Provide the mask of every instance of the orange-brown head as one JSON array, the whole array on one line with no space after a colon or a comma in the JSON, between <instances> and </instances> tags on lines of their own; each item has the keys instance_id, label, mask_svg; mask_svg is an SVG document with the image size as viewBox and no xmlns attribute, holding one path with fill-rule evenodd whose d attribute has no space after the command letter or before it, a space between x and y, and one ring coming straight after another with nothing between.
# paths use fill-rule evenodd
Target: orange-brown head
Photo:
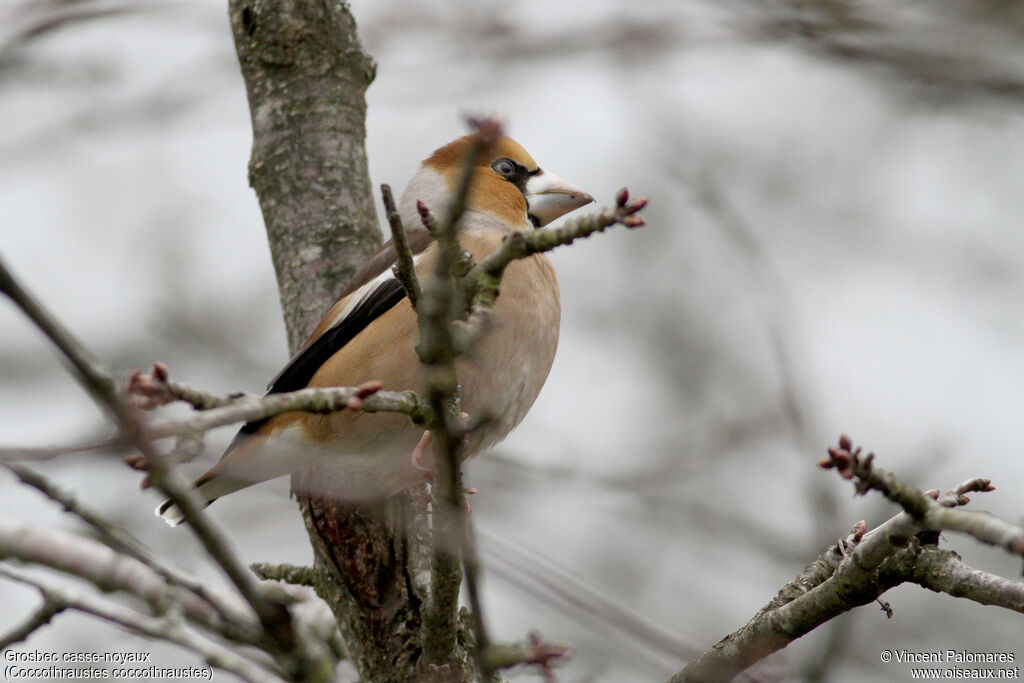
<instances>
[{"instance_id":1,"label":"orange-brown head","mask_svg":"<svg viewBox=\"0 0 1024 683\"><path fill-rule=\"evenodd\" d=\"M513 139L503 135L486 153L481 153L474 162L474 175L467 200L467 210L492 228L509 231L544 226L562 215L594 200L590 195L564 180L541 169L527 151ZM474 140L473 134L459 138L433 152L424 162L403 194L401 205L403 219L415 216L415 202L421 199L436 215L442 215L456 190L465 159Z\"/></svg>"}]
</instances>

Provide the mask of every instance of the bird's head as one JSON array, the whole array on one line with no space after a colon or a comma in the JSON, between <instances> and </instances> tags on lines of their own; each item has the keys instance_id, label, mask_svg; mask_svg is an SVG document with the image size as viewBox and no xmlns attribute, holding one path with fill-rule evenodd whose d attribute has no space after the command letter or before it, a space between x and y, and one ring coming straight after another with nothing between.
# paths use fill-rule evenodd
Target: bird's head
<instances>
[{"instance_id":1,"label":"bird's head","mask_svg":"<svg viewBox=\"0 0 1024 683\"><path fill-rule=\"evenodd\" d=\"M486 218L498 229L519 230L543 226L571 211L593 201L590 195L563 179L541 168L521 145L509 137L503 136L474 161L474 174L467 199L467 212ZM415 215L416 200L422 200L436 216L442 217L455 193L466 156L474 141L472 134L457 139L433 152L423 163L403 194L401 201L403 221Z\"/></svg>"}]
</instances>

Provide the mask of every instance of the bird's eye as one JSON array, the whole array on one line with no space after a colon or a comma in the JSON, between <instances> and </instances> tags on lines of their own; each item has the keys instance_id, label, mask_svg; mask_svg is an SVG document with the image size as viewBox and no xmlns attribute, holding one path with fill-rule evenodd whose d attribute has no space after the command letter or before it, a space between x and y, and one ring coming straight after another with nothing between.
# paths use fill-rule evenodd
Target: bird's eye
<instances>
[{"instance_id":1,"label":"bird's eye","mask_svg":"<svg viewBox=\"0 0 1024 683\"><path fill-rule=\"evenodd\" d=\"M500 158L492 164L492 168L501 175L507 178L513 176L516 171L516 164L511 160L507 158Z\"/></svg>"}]
</instances>

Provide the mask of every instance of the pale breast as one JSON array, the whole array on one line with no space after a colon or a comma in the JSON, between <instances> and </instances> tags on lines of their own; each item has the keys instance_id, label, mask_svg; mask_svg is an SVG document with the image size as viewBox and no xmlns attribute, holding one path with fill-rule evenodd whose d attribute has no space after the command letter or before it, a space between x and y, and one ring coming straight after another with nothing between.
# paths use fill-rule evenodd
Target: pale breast
<instances>
[{"instance_id":1,"label":"pale breast","mask_svg":"<svg viewBox=\"0 0 1024 683\"><path fill-rule=\"evenodd\" d=\"M486 418L486 425L472 434L465 452L470 458L504 438L525 416L539 394L551 367L557 346L560 317L560 305L556 275L550 261L541 254L513 263L507 268L488 327L470 354L457 360L462 409L474 417ZM407 299L401 302L356 336L324 364L311 381L309 386L326 386L333 383L353 385L372 380L382 380L385 389L397 391L412 389L424 396L423 373L414 349L418 338L417 322ZM378 479L397 490L422 478L422 473L411 467L410 454L423 431L403 416L344 411L327 415L303 414L298 420L309 440L329 445L335 456L363 456L368 469L366 475L352 479ZM459 236L462 244L478 262L499 247L503 234L472 231ZM421 278L426 277L434 261L430 253L422 263Z\"/></svg>"},{"instance_id":2,"label":"pale breast","mask_svg":"<svg viewBox=\"0 0 1024 683\"><path fill-rule=\"evenodd\" d=\"M471 451L483 450L503 439L524 417L536 399L549 373L557 347L560 321L560 304L557 278L550 262L544 255L536 255L511 264L506 270L489 327L469 357L461 359L457 365L461 385L463 409L472 415L488 418L489 422L473 439ZM472 253L475 247L463 240Z\"/></svg>"}]
</instances>

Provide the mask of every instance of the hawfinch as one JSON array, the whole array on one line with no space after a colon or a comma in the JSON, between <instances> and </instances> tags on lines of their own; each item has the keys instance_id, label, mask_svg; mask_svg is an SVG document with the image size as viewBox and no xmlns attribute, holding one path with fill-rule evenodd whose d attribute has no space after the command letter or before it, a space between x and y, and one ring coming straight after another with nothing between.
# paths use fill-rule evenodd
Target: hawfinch
<instances>
[{"instance_id":1,"label":"hawfinch","mask_svg":"<svg viewBox=\"0 0 1024 683\"><path fill-rule=\"evenodd\" d=\"M403 415L345 410L329 414L290 412L244 425L217 464L194 483L206 504L239 489L313 465L342 468L344 486L320 493L347 500L383 497L422 482L424 474L411 455L424 434ZM469 354L457 360L461 407L468 415L488 418L467 439L464 450L467 459L502 440L526 415L550 371L558 340L560 315L559 289L554 269L545 254L538 254L513 262L506 270L488 328ZM416 315L392 269L396 252L390 242L358 272L303 347L271 383L269 393L287 392L307 387L355 386L371 380L381 381L385 390L424 392L423 370L415 350L419 335ZM590 195L540 167L516 141L502 136L476 164L458 239L477 263L497 249L506 234L540 228L564 214L593 201ZM468 135L439 148L424 161L402 195L398 206L421 282L432 270L438 247L423 226L416 204L421 200L436 217L445 215L472 141ZM172 526L183 520L180 511L167 501L156 512Z\"/></svg>"}]
</instances>

